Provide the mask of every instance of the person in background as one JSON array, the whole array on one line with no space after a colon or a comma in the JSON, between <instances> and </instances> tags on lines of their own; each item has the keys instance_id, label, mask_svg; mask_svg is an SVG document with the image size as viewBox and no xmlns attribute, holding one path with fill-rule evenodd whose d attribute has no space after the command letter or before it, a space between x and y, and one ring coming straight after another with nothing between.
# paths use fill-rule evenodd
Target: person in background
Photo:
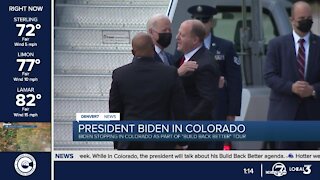
<instances>
[{"instance_id":1,"label":"person in background","mask_svg":"<svg viewBox=\"0 0 320 180\"><path fill-rule=\"evenodd\" d=\"M271 92L270 97L268 113L268 120L284 120L301 121L320 120L320 113L319 109L320 105L320 38L310 31L313 22L311 8L307 2L299 1L294 3L291 10L291 22L293 31L290 34L274 38L269 42L265 66L264 69L264 76L267 86L271 88ZM280 150L284 149L288 150L297 149L314 150L319 148L319 142L302 142L292 141L290 142L275 142L275 148Z\"/></svg>"},{"instance_id":2,"label":"person in background","mask_svg":"<svg viewBox=\"0 0 320 180\"><path fill-rule=\"evenodd\" d=\"M216 22L213 18L214 15L217 14L217 10L213 7L205 5L196 5L189 8L188 11L191 15L191 18L200 20L205 26L205 31L204 46L208 49L214 54L216 62L219 64L221 75L219 85L219 93L217 101L218 101L217 105L213 108L213 116L215 120L223 120L234 121L236 116L240 116L241 107L242 85L241 69L240 65L240 61L237 55L232 42L218 37L213 34ZM210 144L210 149L222 150L224 147L224 143L221 141L217 141ZM229 142L225 142L225 145L229 145Z\"/></svg>"}]
</instances>

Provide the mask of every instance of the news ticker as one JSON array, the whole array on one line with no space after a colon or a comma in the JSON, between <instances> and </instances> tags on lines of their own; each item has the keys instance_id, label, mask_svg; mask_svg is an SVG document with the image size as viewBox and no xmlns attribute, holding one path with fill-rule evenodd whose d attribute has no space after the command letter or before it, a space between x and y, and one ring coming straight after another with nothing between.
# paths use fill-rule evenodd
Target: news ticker
<instances>
[{"instance_id":1,"label":"news ticker","mask_svg":"<svg viewBox=\"0 0 320 180\"><path fill-rule=\"evenodd\" d=\"M204 150L200 151L161 151L157 150L147 151L119 151L115 150L107 151L53 151L53 160L56 161L320 161L320 151L302 151L298 150L286 151L258 151L250 150L244 151L240 150L234 151L208 151Z\"/></svg>"},{"instance_id":2,"label":"news ticker","mask_svg":"<svg viewBox=\"0 0 320 180\"><path fill-rule=\"evenodd\" d=\"M320 168L318 162L284 162L280 161L270 162L245 162L241 161L237 162L203 161L173 161L169 162L155 161L136 161L116 162L112 161L108 162L80 162L76 161L70 162L63 162L59 161L55 162L57 174L55 177L60 178L64 177L61 172L67 171L72 174L74 178L82 177L89 178L93 176L106 177L110 179L151 179L182 179L186 180L205 179L242 179L248 180L267 179L304 180L315 180L320 178L318 169ZM89 177L86 173L93 165L96 168L92 170Z\"/></svg>"},{"instance_id":3,"label":"news ticker","mask_svg":"<svg viewBox=\"0 0 320 180\"><path fill-rule=\"evenodd\" d=\"M104 168L108 167L104 172L108 172L108 177L111 178L115 176L119 173L129 174L131 178L137 177L137 174L158 174L167 175L166 179L171 179L176 176L181 179L209 179L213 178L236 179L244 179L248 180L255 179L269 179L282 177L282 179L288 179L292 180L299 179L316 179L320 177L320 163L318 162L320 158L320 152L314 151L89 151L54 151L53 156L55 164L59 166L64 165L66 170L71 169L70 167L75 166L77 171L85 171L94 166L92 173L98 173ZM59 173L61 168L54 170ZM158 175L155 179L161 179ZM83 173L81 176L85 176Z\"/></svg>"}]
</instances>

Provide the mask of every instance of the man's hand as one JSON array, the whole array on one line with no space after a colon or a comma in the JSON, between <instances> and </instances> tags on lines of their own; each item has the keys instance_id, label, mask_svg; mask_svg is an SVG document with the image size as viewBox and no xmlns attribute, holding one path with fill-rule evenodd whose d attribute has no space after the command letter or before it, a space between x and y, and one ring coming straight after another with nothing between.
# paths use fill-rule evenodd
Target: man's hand
<instances>
[{"instance_id":1,"label":"man's hand","mask_svg":"<svg viewBox=\"0 0 320 180\"><path fill-rule=\"evenodd\" d=\"M180 76L184 76L191 72L193 72L198 68L198 64L194 61L186 61L188 62L184 62L178 69L178 75Z\"/></svg>"},{"instance_id":2,"label":"man's hand","mask_svg":"<svg viewBox=\"0 0 320 180\"><path fill-rule=\"evenodd\" d=\"M177 150L187 150L188 149L188 145L180 146L181 145L176 145L175 148Z\"/></svg>"},{"instance_id":3,"label":"man's hand","mask_svg":"<svg viewBox=\"0 0 320 180\"><path fill-rule=\"evenodd\" d=\"M296 94L302 98L312 96L312 93L314 89L313 86L311 86L308 82L304 81L296 81L292 86L292 92Z\"/></svg>"},{"instance_id":4,"label":"man's hand","mask_svg":"<svg viewBox=\"0 0 320 180\"><path fill-rule=\"evenodd\" d=\"M235 116L231 115L227 115L226 120L229 121L235 121Z\"/></svg>"},{"instance_id":5,"label":"man's hand","mask_svg":"<svg viewBox=\"0 0 320 180\"><path fill-rule=\"evenodd\" d=\"M305 81L296 81L296 82L292 84L292 92L300 96L300 95L305 88L307 84Z\"/></svg>"},{"instance_id":6,"label":"man's hand","mask_svg":"<svg viewBox=\"0 0 320 180\"><path fill-rule=\"evenodd\" d=\"M224 87L225 81L224 76L220 76L219 81L219 85L218 86L219 88L223 88Z\"/></svg>"}]
</instances>

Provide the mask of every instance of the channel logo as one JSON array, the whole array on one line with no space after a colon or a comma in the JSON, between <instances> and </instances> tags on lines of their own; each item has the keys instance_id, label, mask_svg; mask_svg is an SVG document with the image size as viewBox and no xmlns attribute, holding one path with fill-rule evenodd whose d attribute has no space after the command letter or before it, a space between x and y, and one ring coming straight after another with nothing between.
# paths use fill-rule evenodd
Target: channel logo
<instances>
[{"instance_id":1,"label":"channel logo","mask_svg":"<svg viewBox=\"0 0 320 180\"><path fill-rule=\"evenodd\" d=\"M287 173L286 167L283 163L277 162L279 163L275 163L272 167L272 169L273 170L264 172L267 174L271 174L277 177L281 177L286 175Z\"/></svg>"},{"instance_id":2,"label":"channel logo","mask_svg":"<svg viewBox=\"0 0 320 180\"><path fill-rule=\"evenodd\" d=\"M22 176L28 176L32 174L35 171L36 167L36 161L34 157L32 155L28 154L20 154L15 160L14 165L16 172Z\"/></svg>"},{"instance_id":3,"label":"channel logo","mask_svg":"<svg viewBox=\"0 0 320 180\"><path fill-rule=\"evenodd\" d=\"M302 166L298 167L300 166L295 166L289 167L289 171L294 172L301 172L306 175L311 174L312 171L311 168L312 165L305 165L303 166Z\"/></svg>"},{"instance_id":4,"label":"channel logo","mask_svg":"<svg viewBox=\"0 0 320 180\"><path fill-rule=\"evenodd\" d=\"M313 165L304 165L303 170L303 174L307 174L305 175L311 174L311 166Z\"/></svg>"}]
</instances>

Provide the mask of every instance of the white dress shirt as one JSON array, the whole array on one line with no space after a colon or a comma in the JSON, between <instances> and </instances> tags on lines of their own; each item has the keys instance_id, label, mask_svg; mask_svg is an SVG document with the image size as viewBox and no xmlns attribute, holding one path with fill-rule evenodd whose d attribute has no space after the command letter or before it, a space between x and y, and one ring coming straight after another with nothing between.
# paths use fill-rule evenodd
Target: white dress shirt
<instances>
[{"instance_id":1,"label":"white dress shirt","mask_svg":"<svg viewBox=\"0 0 320 180\"><path fill-rule=\"evenodd\" d=\"M210 49L211 43L211 38L212 36L210 32L209 34L206 38L205 36L204 43L205 47L208 49Z\"/></svg>"},{"instance_id":2,"label":"white dress shirt","mask_svg":"<svg viewBox=\"0 0 320 180\"><path fill-rule=\"evenodd\" d=\"M185 59L184 62L185 62L189 61L192 56L204 45L202 43L201 45L189 52L190 53L184 54Z\"/></svg>"}]
</instances>

